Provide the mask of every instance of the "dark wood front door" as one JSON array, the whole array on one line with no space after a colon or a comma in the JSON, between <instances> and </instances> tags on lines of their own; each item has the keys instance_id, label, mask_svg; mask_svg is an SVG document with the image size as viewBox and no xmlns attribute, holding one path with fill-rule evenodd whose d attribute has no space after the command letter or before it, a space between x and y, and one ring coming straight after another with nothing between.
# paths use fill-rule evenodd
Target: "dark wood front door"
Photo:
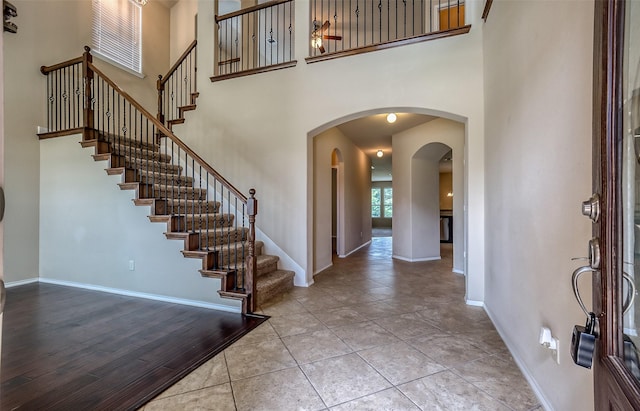
<instances>
[{"instance_id":1,"label":"dark wood front door","mask_svg":"<svg viewBox=\"0 0 640 411\"><path fill-rule=\"evenodd\" d=\"M640 297L634 301L636 286L640 291L640 161L640 125L639 77L640 35L640 2L635 0L627 1L610 1L596 0L595 8L594 65L594 94L593 183L594 191L599 197L599 213L594 211L596 207L587 206L586 210L594 220L594 244L599 247L600 260L593 278L594 313L598 316L599 333L594 364L595 410L640 410L640 361L637 349L640 345Z\"/></svg>"}]
</instances>

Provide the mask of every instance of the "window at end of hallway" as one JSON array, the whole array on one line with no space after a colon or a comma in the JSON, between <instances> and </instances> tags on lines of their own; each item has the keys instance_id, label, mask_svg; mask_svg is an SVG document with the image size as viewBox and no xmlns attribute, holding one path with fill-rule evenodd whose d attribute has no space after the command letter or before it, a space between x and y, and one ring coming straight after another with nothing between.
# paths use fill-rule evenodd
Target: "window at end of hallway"
<instances>
[{"instance_id":1,"label":"window at end of hallway","mask_svg":"<svg viewBox=\"0 0 640 411\"><path fill-rule=\"evenodd\" d=\"M142 23L141 19L142 11L141 6L130 0L92 0L93 19L92 24L92 53L97 56L137 76L142 76L141 47L141 29Z\"/></svg>"},{"instance_id":2,"label":"window at end of hallway","mask_svg":"<svg viewBox=\"0 0 640 411\"><path fill-rule=\"evenodd\" d=\"M392 188L388 187L382 188L378 187L374 187L372 190L372 197L371 202L372 206L372 210L371 214L372 218L392 218L393 205Z\"/></svg>"},{"instance_id":3,"label":"window at end of hallway","mask_svg":"<svg viewBox=\"0 0 640 411\"><path fill-rule=\"evenodd\" d=\"M372 213L371 213L373 218L377 218L381 217L381 189L379 188L372 188Z\"/></svg>"},{"instance_id":4,"label":"window at end of hallway","mask_svg":"<svg viewBox=\"0 0 640 411\"><path fill-rule=\"evenodd\" d=\"M383 191L384 197L383 195L384 201L384 217L387 218L392 218L393 210L393 201L392 188L388 187L386 187Z\"/></svg>"}]
</instances>

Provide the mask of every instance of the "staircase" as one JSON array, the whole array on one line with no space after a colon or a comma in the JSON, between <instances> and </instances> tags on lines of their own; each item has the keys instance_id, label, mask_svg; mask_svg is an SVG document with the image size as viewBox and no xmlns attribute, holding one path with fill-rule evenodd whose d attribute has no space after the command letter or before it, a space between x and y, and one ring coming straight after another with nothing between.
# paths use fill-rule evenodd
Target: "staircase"
<instances>
[{"instance_id":1,"label":"staircase","mask_svg":"<svg viewBox=\"0 0 640 411\"><path fill-rule=\"evenodd\" d=\"M249 197L244 196L179 139L169 128L184 121L183 112L195 109L196 92L190 93L190 104L176 108L179 116L166 121L169 129L120 89L92 64L91 56L87 47L83 57L53 66L40 68L43 74L60 76L60 69L67 73L77 73L66 68L73 65L82 65L81 75L64 82L77 92L84 85L81 107L60 105L59 101L67 102L70 90L47 89L50 103L49 113L67 112L62 117L82 119L76 124L65 123L60 127L49 119L50 132L39 135L44 138L83 132L82 147L94 149L93 158L97 161L107 161L106 174L121 176L120 189L135 191L134 205L150 207L150 222L166 224L166 239L184 241L183 257L202 260L201 276L220 280L220 297L242 301L242 313L252 313L261 304L293 287L294 272L278 268L279 257L263 254L264 243L255 240L255 220L257 212L257 202L253 188Z\"/></svg>"}]
</instances>

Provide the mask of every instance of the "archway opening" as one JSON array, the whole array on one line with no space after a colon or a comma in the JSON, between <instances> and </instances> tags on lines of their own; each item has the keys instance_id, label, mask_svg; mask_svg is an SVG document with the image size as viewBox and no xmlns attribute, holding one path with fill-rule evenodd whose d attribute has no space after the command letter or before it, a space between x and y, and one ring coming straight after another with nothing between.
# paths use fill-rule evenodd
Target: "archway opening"
<instances>
[{"instance_id":1,"label":"archway opening","mask_svg":"<svg viewBox=\"0 0 640 411\"><path fill-rule=\"evenodd\" d=\"M449 247L454 249L453 271L463 273L465 233L464 220L464 168L465 122L428 114L427 110L409 109L400 110L378 109L373 111L345 117L331 122L310 133L312 147L310 151L313 161L311 181L313 193L312 251L314 275L332 265L333 256L346 257L369 244L373 237L373 231L378 224L374 223L374 215L382 216L387 211L390 218L387 224L392 230L393 241L389 241L393 258L410 261L420 261L426 256L415 253L415 245L421 241L421 228L412 222L411 205L412 199L411 182L416 182L417 173L412 173L412 164L421 157L420 149L431 143L441 143L441 149L432 161L436 164L435 178L439 179L438 165L448 152L450 185L453 206L446 210L449 214L446 219L451 231L443 240L451 242ZM390 201L385 203L382 186L379 205L374 202L374 188L380 184L374 181L373 174L379 172L377 151L382 151L382 158L389 161L386 183ZM439 248L441 225L438 181L435 185L436 232L435 243ZM389 126L385 118L389 112L395 112L397 117L395 129ZM439 257L439 251L427 257Z\"/></svg>"}]
</instances>

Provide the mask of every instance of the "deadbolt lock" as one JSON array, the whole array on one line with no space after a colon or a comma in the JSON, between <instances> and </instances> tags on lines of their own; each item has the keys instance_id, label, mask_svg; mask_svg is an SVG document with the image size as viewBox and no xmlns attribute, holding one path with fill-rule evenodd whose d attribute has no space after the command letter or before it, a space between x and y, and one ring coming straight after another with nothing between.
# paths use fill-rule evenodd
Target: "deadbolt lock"
<instances>
[{"instance_id":1,"label":"deadbolt lock","mask_svg":"<svg viewBox=\"0 0 640 411\"><path fill-rule=\"evenodd\" d=\"M582 214L590 218L593 222L597 222L599 218L600 214L600 198L597 193L592 195L590 199L582 203Z\"/></svg>"}]
</instances>

